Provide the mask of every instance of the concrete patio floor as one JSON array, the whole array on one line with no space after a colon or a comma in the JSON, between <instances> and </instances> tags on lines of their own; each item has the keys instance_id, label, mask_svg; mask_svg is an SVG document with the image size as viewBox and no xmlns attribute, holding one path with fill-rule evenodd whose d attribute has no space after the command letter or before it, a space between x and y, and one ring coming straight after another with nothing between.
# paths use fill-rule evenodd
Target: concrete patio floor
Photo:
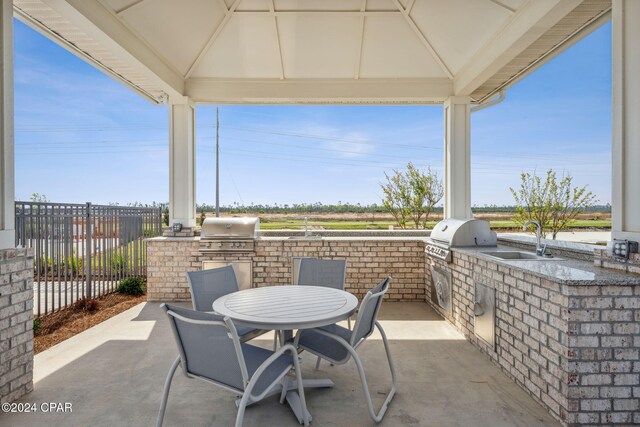
<instances>
[{"instance_id":1,"label":"concrete patio floor","mask_svg":"<svg viewBox=\"0 0 640 427\"><path fill-rule=\"evenodd\" d=\"M165 318L156 303L143 303L36 356L34 368L35 390L20 401L32 403L55 402L72 404L72 413L44 413L0 414L0 426L154 426L163 385L167 371L177 352ZM380 426L555 426L560 424L424 303L384 303L380 317L390 340L398 374L398 392ZM331 366L324 362L318 371L314 370L315 359L303 353L303 377L308 378L331 378L337 385L332 389L318 389L307 392L307 401L315 426L365 426L376 425L369 416L354 364ZM165 420L165 426L233 426L236 413L233 395L204 382L188 379L178 373L174 379ZM391 384L380 337L374 334L359 350L366 369L371 390L379 406ZM249 408L245 416L245 426L299 426L288 406L279 404L275 396ZM268 347L272 343L270 334L252 342Z\"/></svg>"}]
</instances>

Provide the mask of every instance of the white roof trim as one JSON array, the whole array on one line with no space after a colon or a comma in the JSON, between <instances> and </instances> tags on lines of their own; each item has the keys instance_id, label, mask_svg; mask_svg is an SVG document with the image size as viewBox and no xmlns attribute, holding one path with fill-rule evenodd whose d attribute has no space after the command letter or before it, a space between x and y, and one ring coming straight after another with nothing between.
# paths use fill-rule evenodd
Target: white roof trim
<instances>
[{"instance_id":1,"label":"white roof trim","mask_svg":"<svg viewBox=\"0 0 640 427\"><path fill-rule=\"evenodd\" d=\"M586 34L585 27L599 25L604 19L601 12L610 6L610 0L529 0L524 2L501 0L468 0L471 8L492 22L480 40L488 40L481 48L472 50L461 41L480 33L482 28L468 13L456 17L457 10L447 2L433 2L431 10L415 0L390 0L384 4L378 0L358 0L330 3L319 0L299 3L288 0L264 0L262 6L249 0L216 0L211 3L198 3L214 16L199 14L197 32L191 32L187 24L198 11L180 3L155 0L13 0L16 13L20 18L56 42L153 101L160 102L168 96L173 100L188 96L201 103L410 103L417 104L440 103L449 95L471 96L477 103L514 83ZM327 36L335 36L330 44L315 36L339 21ZM196 36L198 41L182 57L180 47ZM162 27L150 25L157 20L177 35L157 30ZM474 28L454 25L458 18ZM262 56L253 54L253 45L261 47ZM232 76L228 78L193 78L199 76ZM210 57L212 49L220 49L221 55ZM434 21L432 13L439 12L441 21ZM171 26L175 15L182 25ZM227 25L235 15L239 20ZM243 49L233 50L237 42ZM384 62L387 57L399 60Z\"/></svg>"},{"instance_id":2,"label":"white roof trim","mask_svg":"<svg viewBox=\"0 0 640 427\"><path fill-rule=\"evenodd\" d=\"M413 79L289 79L285 81L278 79L225 79L191 78L186 81L185 90L187 95L193 102L203 104L341 104L439 104L453 94L452 80L445 78Z\"/></svg>"},{"instance_id":3,"label":"white roof trim","mask_svg":"<svg viewBox=\"0 0 640 427\"><path fill-rule=\"evenodd\" d=\"M537 0L529 2L518 11L501 31L495 34L493 38L482 48L475 55L456 76L454 82L454 90L457 95L470 95L482 84L513 59L572 10L581 3L581 0Z\"/></svg>"}]
</instances>

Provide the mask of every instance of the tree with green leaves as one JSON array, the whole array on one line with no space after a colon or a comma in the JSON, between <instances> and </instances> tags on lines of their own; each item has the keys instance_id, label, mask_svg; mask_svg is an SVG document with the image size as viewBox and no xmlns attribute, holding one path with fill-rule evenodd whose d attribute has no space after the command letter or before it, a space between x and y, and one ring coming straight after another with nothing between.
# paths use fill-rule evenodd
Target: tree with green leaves
<instances>
[{"instance_id":1,"label":"tree with green leaves","mask_svg":"<svg viewBox=\"0 0 640 427\"><path fill-rule=\"evenodd\" d=\"M569 175L558 178L555 170L549 169L544 178L530 173L522 173L520 186L519 190L509 187L516 202L516 213L513 218L515 222L522 225L531 219L541 224L543 237L550 233L555 241L558 232L566 229L575 218L596 202L596 198L591 191L587 191L587 185L579 187L573 185L573 178Z\"/></svg>"},{"instance_id":2,"label":"tree with green leaves","mask_svg":"<svg viewBox=\"0 0 640 427\"><path fill-rule=\"evenodd\" d=\"M166 205L162 211L163 225L165 226L169 226L169 209Z\"/></svg>"},{"instance_id":3,"label":"tree with green leaves","mask_svg":"<svg viewBox=\"0 0 640 427\"><path fill-rule=\"evenodd\" d=\"M442 198L444 194L443 185L436 172L432 171L429 166L426 171L422 171L409 162L405 171L394 170L392 175L385 173L386 182L380 184L383 192L383 198L382 202L385 209L390 213L401 228L406 228L408 222L412 222L417 230L421 225L424 229L429 217L435 206Z\"/></svg>"},{"instance_id":4,"label":"tree with green leaves","mask_svg":"<svg viewBox=\"0 0 640 427\"><path fill-rule=\"evenodd\" d=\"M44 203L48 202L48 200L45 194L36 193L32 193L30 200L33 202L37 202Z\"/></svg>"}]
</instances>

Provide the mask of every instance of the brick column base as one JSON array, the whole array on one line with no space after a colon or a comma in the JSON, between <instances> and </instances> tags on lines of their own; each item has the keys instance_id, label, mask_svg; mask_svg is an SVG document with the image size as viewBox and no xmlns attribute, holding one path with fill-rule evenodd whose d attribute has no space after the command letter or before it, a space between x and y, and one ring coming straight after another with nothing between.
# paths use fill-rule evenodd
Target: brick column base
<instances>
[{"instance_id":1,"label":"brick column base","mask_svg":"<svg viewBox=\"0 0 640 427\"><path fill-rule=\"evenodd\" d=\"M29 249L8 249L0 251L0 361L0 399L1 403L14 401L33 390L33 361L34 357L33 346L33 251Z\"/></svg>"}]
</instances>

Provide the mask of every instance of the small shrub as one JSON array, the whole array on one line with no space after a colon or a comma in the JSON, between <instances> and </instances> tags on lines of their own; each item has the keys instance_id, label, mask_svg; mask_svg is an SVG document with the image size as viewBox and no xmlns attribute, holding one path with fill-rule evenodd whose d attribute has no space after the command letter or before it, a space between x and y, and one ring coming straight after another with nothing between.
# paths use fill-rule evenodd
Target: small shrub
<instances>
[{"instance_id":1,"label":"small shrub","mask_svg":"<svg viewBox=\"0 0 640 427\"><path fill-rule=\"evenodd\" d=\"M120 254L116 254L111 257L111 268L120 271L125 270L127 266L127 261L124 255Z\"/></svg>"},{"instance_id":2,"label":"small shrub","mask_svg":"<svg viewBox=\"0 0 640 427\"><path fill-rule=\"evenodd\" d=\"M91 299L84 298L79 300L74 304L74 309L77 311L89 312L93 312L97 310L99 307L98 301Z\"/></svg>"},{"instance_id":3,"label":"small shrub","mask_svg":"<svg viewBox=\"0 0 640 427\"><path fill-rule=\"evenodd\" d=\"M82 271L83 267L83 260L81 259L76 258L75 256L70 256L72 257L66 257L66 259L63 264L63 269L65 265L71 273L74 274L78 273L78 272Z\"/></svg>"},{"instance_id":4,"label":"small shrub","mask_svg":"<svg viewBox=\"0 0 640 427\"><path fill-rule=\"evenodd\" d=\"M33 327L34 335L38 335L39 333L42 329L42 323L40 319L38 318L34 319L33 320Z\"/></svg>"},{"instance_id":5,"label":"small shrub","mask_svg":"<svg viewBox=\"0 0 640 427\"><path fill-rule=\"evenodd\" d=\"M163 210L162 216L163 220L163 226L169 226L169 208L167 207L166 206Z\"/></svg>"},{"instance_id":6,"label":"small shrub","mask_svg":"<svg viewBox=\"0 0 640 427\"><path fill-rule=\"evenodd\" d=\"M149 227L145 227L142 232L142 237L148 238L153 237L156 235L154 228Z\"/></svg>"},{"instance_id":7,"label":"small shrub","mask_svg":"<svg viewBox=\"0 0 640 427\"><path fill-rule=\"evenodd\" d=\"M123 294L137 296L145 294L146 288L144 279L139 277L130 277L122 280L116 289L116 292Z\"/></svg>"}]
</instances>

